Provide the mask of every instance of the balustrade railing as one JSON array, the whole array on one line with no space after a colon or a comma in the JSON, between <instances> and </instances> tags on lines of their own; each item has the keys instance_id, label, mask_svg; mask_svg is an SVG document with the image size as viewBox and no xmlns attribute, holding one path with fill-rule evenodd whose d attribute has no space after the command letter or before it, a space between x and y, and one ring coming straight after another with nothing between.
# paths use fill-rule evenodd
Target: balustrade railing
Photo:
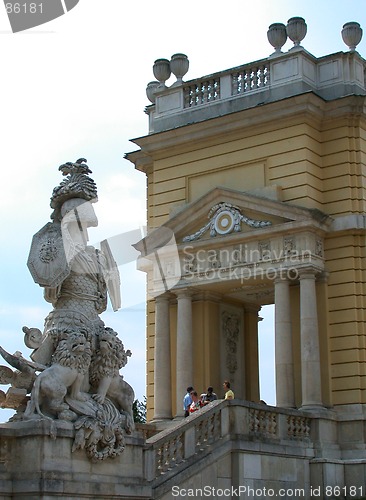
<instances>
[{"instance_id":1,"label":"balustrade railing","mask_svg":"<svg viewBox=\"0 0 366 500\"><path fill-rule=\"evenodd\" d=\"M277 413L265 410L259 410L252 407L249 411L249 426L250 432L255 434L270 435L275 436L277 429L277 420L278 416Z\"/></svg>"},{"instance_id":2,"label":"balustrade railing","mask_svg":"<svg viewBox=\"0 0 366 500\"><path fill-rule=\"evenodd\" d=\"M238 71L231 73L232 87L232 96L243 94L251 91L261 89L269 85L270 81L270 73L268 64L262 64L254 66L248 66L244 67Z\"/></svg>"},{"instance_id":3,"label":"balustrade railing","mask_svg":"<svg viewBox=\"0 0 366 500\"><path fill-rule=\"evenodd\" d=\"M202 420L198 422L195 426L195 436L196 434L195 446L196 452L204 450L207 446L211 444L217 440L221 437L221 414L218 410L208 416L207 419Z\"/></svg>"},{"instance_id":4,"label":"balustrade railing","mask_svg":"<svg viewBox=\"0 0 366 500\"><path fill-rule=\"evenodd\" d=\"M181 466L189 459L209 451L210 447L231 434L245 436L252 441L271 438L271 442L285 443L289 440L303 441L307 447L310 440L310 428L311 418L292 410L285 410L235 400L233 401L216 401L188 418L152 437L146 441L145 458L147 479L156 479Z\"/></svg>"},{"instance_id":5,"label":"balustrade railing","mask_svg":"<svg viewBox=\"0 0 366 500\"><path fill-rule=\"evenodd\" d=\"M221 414L223 407L222 402L218 401L213 403L208 407L198 412L189 419L185 419L179 424L172 428L170 432L166 430L159 434L147 440L147 446L146 453L150 453L153 464L154 477L158 477L173 469L190 457L201 451L205 450L211 444L220 439L221 435Z\"/></svg>"},{"instance_id":6,"label":"balustrade railing","mask_svg":"<svg viewBox=\"0 0 366 500\"><path fill-rule=\"evenodd\" d=\"M366 89L365 83L366 61L356 52L331 54L325 57L317 58L302 50L288 52L209 75L177 85L176 81L170 88L159 88L154 81L155 88L149 88L150 101L155 105L146 109L150 117L150 132L157 132L219 116L251 107L255 103L270 102L300 94L309 91L314 91L327 100L345 96L351 92L364 93ZM262 100L260 96L262 92L266 92ZM198 108L201 112L194 112Z\"/></svg>"},{"instance_id":7,"label":"balustrade railing","mask_svg":"<svg viewBox=\"0 0 366 500\"><path fill-rule=\"evenodd\" d=\"M287 421L288 437L292 438L303 439L308 439L310 435L310 419L304 416L300 416L288 415L287 417Z\"/></svg>"},{"instance_id":8,"label":"balustrade railing","mask_svg":"<svg viewBox=\"0 0 366 500\"><path fill-rule=\"evenodd\" d=\"M156 450L155 460L156 468L155 472L157 476L166 472L171 469L175 467L182 462L184 455L183 456L184 448L184 433L180 433L171 438L164 441L161 444Z\"/></svg>"},{"instance_id":9,"label":"balustrade railing","mask_svg":"<svg viewBox=\"0 0 366 500\"><path fill-rule=\"evenodd\" d=\"M260 64L243 66L234 70L230 73L224 73L221 75L206 79L198 80L187 85L183 88L184 102L184 107L188 108L210 103L219 100L223 97L221 90L221 78L229 76L231 84L231 88L230 95L224 97L236 96L253 91L262 89L268 86L270 82L270 67L268 62Z\"/></svg>"},{"instance_id":10,"label":"balustrade railing","mask_svg":"<svg viewBox=\"0 0 366 500\"><path fill-rule=\"evenodd\" d=\"M203 104L209 103L216 100L220 99L220 78L212 78L212 79L196 81L196 82L190 85L184 87L184 106L185 108L197 106Z\"/></svg>"}]
</instances>

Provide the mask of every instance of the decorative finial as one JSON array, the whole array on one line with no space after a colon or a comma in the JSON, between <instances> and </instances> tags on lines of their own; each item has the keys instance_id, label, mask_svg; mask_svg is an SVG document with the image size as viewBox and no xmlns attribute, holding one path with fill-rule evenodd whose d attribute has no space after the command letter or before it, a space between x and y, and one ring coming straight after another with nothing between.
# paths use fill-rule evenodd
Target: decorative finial
<instances>
[{"instance_id":1,"label":"decorative finial","mask_svg":"<svg viewBox=\"0 0 366 500\"><path fill-rule=\"evenodd\" d=\"M301 17L293 17L288 20L288 23L286 28L288 37L294 42L294 46L291 50L301 47L300 42L305 38L307 31L307 26L305 20Z\"/></svg>"},{"instance_id":2,"label":"decorative finial","mask_svg":"<svg viewBox=\"0 0 366 500\"><path fill-rule=\"evenodd\" d=\"M156 99L155 92L159 85L159 82L157 81L152 81L148 83L146 89L146 94L149 100L152 104L155 104Z\"/></svg>"},{"instance_id":3,"label":"decorative finial","mask_svg":"<svg viewBox=\"0 0 366 500\"><path fill-rule=\"evenodd\" d=\"M269 42L275 49L275 53L271 55L280 54L282 46L286 43L287 37L286 26L282 23L274 23L269 26L267 33L267 37Z\"/></svg>"},{"instance_id":4,"label":"decorative finial","mask_svg":"<svg viewBox=\"0 0 366 500\"><path fill-rule=\"evenodd\" d=\"M168 80L171 74L170 64L169 60L162 58L155 60L153 67L153 71L155 78L159 81L159 85L158 90L162 90L166 88L165 81Z\"/></svg>"},{"instance_id":5,"label":"decorative finial","mask_svg":"<svg viewBox=\"0 0 366 500\"><path fill-rule=\"evenodd\" d=\"M345 44L349 47L350 51L354 52L357 46L360 42L362 38L363 32L362 28L361 28L359 23L355 22L348 22L343 25L343 28L341 32L342 38Z\"/></svg>"},{"instance_id":6,"label":"decorative finial","mask_svg":"<svg viewBox=\"0 0 366 500\"><path fill-rule=\"evenodd\" d=\"M181 53L177 53L171 56L170 65L171 72L174 74L177 79L173 86L173 87L182 85L183 81L182 79L184 75L188 72L189 66L189 61L187 55Z\"/></svg>"}]
</instances>

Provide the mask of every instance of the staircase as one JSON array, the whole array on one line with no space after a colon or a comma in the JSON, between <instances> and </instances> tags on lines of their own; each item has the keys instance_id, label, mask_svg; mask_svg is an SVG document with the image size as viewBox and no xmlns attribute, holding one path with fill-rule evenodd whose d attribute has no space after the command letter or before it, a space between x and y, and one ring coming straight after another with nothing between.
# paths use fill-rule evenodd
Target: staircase
<instances>
[{"instance_id":1,"label":"staircase","mask_svg":"<svg viewBox=\"0 0 366 500\"><path fill-rule=\"evenodd\" d=\"M281 489L309 488L309 463L316 455L316 450L310 437L312 420L308 414L295 410L286 410L237 400L227 401L219 400L147 440L144 455L146 479L151 484L154 498L163 500L177 496L189 496L188 490L193 488L196 498L212 492L212 488L228 492L234 488L233 496L242 487L258 489L266 487L270 481L275 491Z\"/></svg>"}]
</instances>

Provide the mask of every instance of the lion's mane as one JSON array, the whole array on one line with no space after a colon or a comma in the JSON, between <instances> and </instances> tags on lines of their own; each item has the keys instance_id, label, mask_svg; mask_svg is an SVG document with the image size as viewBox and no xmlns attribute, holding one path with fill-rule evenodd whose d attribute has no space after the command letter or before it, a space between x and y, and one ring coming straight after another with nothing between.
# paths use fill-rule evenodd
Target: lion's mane
<instances>
[{"instance_id":1,"label":"lion's mane","mask_svg":"<svg viewBox=\"0 0 366 500\"><path fill-rule=\"evenodd\" d=\"M91 359L91 352L90 343L85 340L85 348L83 352L73 352L72 345L76 340L80 339L81 334L70 334L66 339L60 340L54 353L52 357L52 364L58 364L62 366L74 368L81 374L86 373L89 367Z\"/></svg>"},{"instance_id":2,"label":"lion's mane","mask_svg":"<svg viewBox=\"0 0 366 500\"><path fill-rule=\"evenodd\" d=\"M95 353L93 353L90 370L90 382L94 387L104 377L113 377L119 375L119 369L126 365L127 361L127 357L131 355L130 351L125 352L123 342L118 338L116 333L111 328L105 328L105 331L99 335L99 344L104 341L108 342L109 348L107 352L101 349L97 349Z\"/></svg>"}]
</instances>

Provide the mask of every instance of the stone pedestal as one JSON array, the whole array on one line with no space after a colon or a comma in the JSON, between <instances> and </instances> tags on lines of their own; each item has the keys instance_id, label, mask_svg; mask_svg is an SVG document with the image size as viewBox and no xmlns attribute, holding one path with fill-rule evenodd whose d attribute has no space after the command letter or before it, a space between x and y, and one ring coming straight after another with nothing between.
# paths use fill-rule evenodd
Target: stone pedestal
<instances>
[{"instance_id":1,"label":"stone pedestal","mask_svg":"<svg viewBox=\"0 0 366 500\"><path fill-rule=\"evenodd\" d=\"M80 500L80 498L105 500L109 498L129 499L133 498L150 499L152 494L151 489L144 481L143 458L143 442L142 435L136 432L131 436L126 436L125 449L120 456L93 463L87 456L85 450L71 451L75 432L71 423L58 421L56 425L57 439L50 438L50 422L43 420L0 424L0 498L3 500L20 498L30 500L44 500L56 497L69 500Z\"/></svg>"}]
</instances>

